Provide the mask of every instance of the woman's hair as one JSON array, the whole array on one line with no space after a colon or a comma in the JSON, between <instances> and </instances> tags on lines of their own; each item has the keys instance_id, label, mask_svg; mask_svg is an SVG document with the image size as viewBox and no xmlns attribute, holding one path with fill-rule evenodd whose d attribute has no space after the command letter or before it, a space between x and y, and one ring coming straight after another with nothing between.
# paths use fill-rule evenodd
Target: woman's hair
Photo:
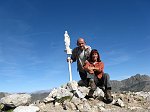
<instances>
[{"instance_id":1,"label":"woman's hair","mask_svg":"<svg viewBox=\"0 0 150 112\"><path fill-rule=\"evenodd\" d=\"M93 60L92 61L92 56L95 52L96 53L98 54L98 58L97 61L100 62L101 62L99 53L98 52L96 49L92 49L92 50L90 54L89 61L92 62Z\"/></svg>"}]
</instances>

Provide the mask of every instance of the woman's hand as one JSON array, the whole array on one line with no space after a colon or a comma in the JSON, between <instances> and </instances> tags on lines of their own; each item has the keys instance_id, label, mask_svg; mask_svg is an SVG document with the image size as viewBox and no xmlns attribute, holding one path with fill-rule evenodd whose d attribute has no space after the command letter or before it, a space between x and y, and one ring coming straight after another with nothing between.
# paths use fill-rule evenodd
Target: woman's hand
<instances>
[{"instance_id":1,"label":"woman's hand","mask_svg":"<svg viewBox=\"0 0 150 112\"><path fill-rule=\"evenodd\" d=\"M91 74L94 74L94 71L92 70L87 71Z\"/></svg>"},{"instance_id":2,"label":"woman's hand","mask_svg":"<svg viewBox=\"0 0 150 112\"><path fill-rule=\"evenodd\" d=\"M88 71L90 74L94 74L94 70L93 72L94 67L88 67Z\"/></svg>"},{"instance_id":3,"label":"woman's hand","mask_svg":"<svg viewBox=\"0 0 150 112\"><path fill-rule=\"evenodd\" d=\"M99 71L99 68L95 67L92 69L95 71Z\"/></svg>"}]
</instances>

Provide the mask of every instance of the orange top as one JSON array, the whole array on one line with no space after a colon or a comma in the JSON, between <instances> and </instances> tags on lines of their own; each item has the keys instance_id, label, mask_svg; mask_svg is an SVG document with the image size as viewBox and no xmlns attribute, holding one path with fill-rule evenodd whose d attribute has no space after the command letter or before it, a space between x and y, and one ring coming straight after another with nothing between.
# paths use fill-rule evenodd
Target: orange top
<instances>
[{"instance_id":1,"label":"orange top","mask_svg":"<svg viewBox=\"0 0 150 112\"><path fill-rule=\"evenodd\" d=\"M104 63L102 62L94 62L96 63L86 61L84 66L84 70L85 70L91 74L93 74L94 73L100 80L102 78L104 67Z\"/></svg>"}]
</instances>

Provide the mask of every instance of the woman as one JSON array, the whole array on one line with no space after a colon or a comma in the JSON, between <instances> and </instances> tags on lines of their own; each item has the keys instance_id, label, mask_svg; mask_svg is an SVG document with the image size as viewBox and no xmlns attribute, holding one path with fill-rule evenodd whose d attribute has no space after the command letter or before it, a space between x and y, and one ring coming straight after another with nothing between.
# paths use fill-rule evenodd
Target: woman
<instances>
[{"instance_id":1,"label":"woman","mask_svg":"<svg viewBox=\"0 0 150 112\"><path fill-rule=\"evenodd\" d=\"M97 50L95 49L93 49L90 54L90 56L89 60L85 62L84 69L86 72L87 70L88 76L90 79L90 84L89 84L91 88L91 90L90 90L88 95L86 96L87 98L92 96L96 88L96 87L100 87L100 88L104 86L104 91L106 99L108 102L112 102L113 98L112 100L111 92L111 88L109 78L109 74L104 73L104 63L100 60L100 56Z\"/></svg>"}]
</instances>

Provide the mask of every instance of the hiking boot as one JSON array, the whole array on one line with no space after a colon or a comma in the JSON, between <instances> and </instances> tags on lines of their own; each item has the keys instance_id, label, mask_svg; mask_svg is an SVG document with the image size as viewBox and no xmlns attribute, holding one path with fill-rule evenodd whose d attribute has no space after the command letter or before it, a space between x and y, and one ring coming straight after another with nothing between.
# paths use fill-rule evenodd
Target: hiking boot
<instances>
[{"instance_id":1,"label":"hiking boot","mask_svg":"<svg viewBox=\"0 0 150 112\"><path fill-rule=\"evenodd\" d=\"M91 88L88 94L88 95L85 96L86 99L93 98L93 96L94 90L92 89Z\"/></svg>"},{"instance_id":2,"label":"hiking boot","mask_svg":"<svg viewBox=\"0 0 150 112\"><path fill-rule=\"evenodd\" d=\"M90 90L88 94L88 95L85 96L86 99L93 98L94 91L96 90L96 85L94 81L94 79L89 79L89 82Z\"/></svg>"},{"instance_id":3,"label":"hiking boot","mask_svg":"<svg viewBox=\"0 0 150 112\"><path fill-rule=\"evenodd\" d=\"M111 90L106 90L105 94L107 102L110 103L113 101L113 97L111 95Z\"/></svg>"}]
</instances>

